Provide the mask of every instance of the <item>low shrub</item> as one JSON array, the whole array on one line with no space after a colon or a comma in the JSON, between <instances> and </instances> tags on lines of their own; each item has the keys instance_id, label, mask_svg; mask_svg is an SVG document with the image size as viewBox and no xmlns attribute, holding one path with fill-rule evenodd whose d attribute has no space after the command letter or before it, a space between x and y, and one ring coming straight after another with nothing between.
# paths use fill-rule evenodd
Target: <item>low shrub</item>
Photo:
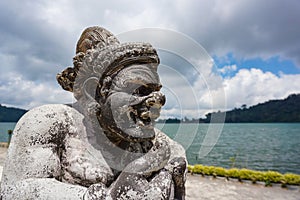
<instances>
[{"instance_id":1,"label":"low shrub","mask_svg":"<svg viewBox=\"0 0 300 200\"><path fill-rule=\"evenodd\" d=\"M248 169L241 169L238 171L238 175L240 179L247 180L252 180L254 176L254 172Z\"/></svg>"},{"instance_id":2,"label":"low shrub","mask_svg":"<svg viewBox=\"0 0 300 200\"><path fill-rule=\"evenodd\" d=\"M221 167L214 167L214 170L213 170L216 175L219 176L223 177L227 177L227 174L225 169Z\"/></svg>"},{"instance_id":3,"label":"low shrub","mask_svg":"<svg viewBox=\"0 0 300 200\"><path fill-rule=\"evenodd\" d=\"M256 181L264 181L266 186L271 186L273 182L274 183L281 183L283 187L287 185L300 185L300 175L289 173L284 174L284 175L278 172L274 171L267 171L265 172L246 169L240 169L236 168L226 169L221 167L207 166L202 165L198 164L193 166L188 165L188 171L192 173L205 175L217 177L218 176L229 178L235 178L241 181L242 180L251 180L253 184L254 183L258 182Z\"/></svg>"},{"instance_id":4,"label":"low shrub","mask_svg":"<svg viewBox=\"0 0 300 200\"><path fill-rule=\"evenodd\" d=\"M239 178L239 169L237 168L230 168L232 169L228 169L226 173L228 177L233 178Z\"/></svg>"},{"instance_id":5,"label":"low shrub","mask_svg":"<svg viewBox=\"0 0 300 200\"><path fill-rule=\"evenodd\" d=\"M203 174L203 173L204 169L203 171L204 167L203 165L194 165L192 169L193 171L193 173L199 174Z\"/></svg>"},{"instance_id":6,"label":"low shrub","mask_svg":"<svg viewBox=\"0 0 300 200\"><path fill-rule=\"evenodd\" d=\"M193 170L194 166L190 165L188 165L188 171L189 173L193 173Z\"/></svg>"},{"instance_id":7,"label":"low shrub","mask_svg":"<svg viewBox=\"0 0 300 200\"><path fill-rule=\"evenodd\" d=\"M264 180L265 182L276 183L281 183L281 180L283 180L283 175L278 172L272 171L268 171L264 173Z\"/></svg>"},{"instance_id":8,"label":"low shrub","mask_svg":"<svg viewBox=\"0 0 300 200\"><path fill-rule=\"evenodd\" d=\"M295 185L300 185L300 175L298 175L290 173L286 173L285 175L284 173L283 180L284 182L288 184Z\"/></svg>"}]
</instances>

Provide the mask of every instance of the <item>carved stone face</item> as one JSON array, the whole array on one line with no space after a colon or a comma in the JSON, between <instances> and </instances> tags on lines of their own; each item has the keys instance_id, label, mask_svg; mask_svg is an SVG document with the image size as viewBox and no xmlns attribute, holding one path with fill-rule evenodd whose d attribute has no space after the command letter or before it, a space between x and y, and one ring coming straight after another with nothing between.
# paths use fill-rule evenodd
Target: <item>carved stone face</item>
<instances>
[{"instance_id":1,"label":"carved stone face","mask_svg":"<svg viewBox=\"0 0 300 200\"><path fill-rule=\"evenodd\" d=\"M102 127L106 130L117 134L118 136L127 141L133 141L138 142L153 139L155 135L154 130L154 120L159 117L161 108L165 103L165 96L160 92L161 86L157 72L145 64L143 65L133 65L122 70L113 78L109 92L105 100L99 116L99 121Z\"/></svg>"}]
</instances>

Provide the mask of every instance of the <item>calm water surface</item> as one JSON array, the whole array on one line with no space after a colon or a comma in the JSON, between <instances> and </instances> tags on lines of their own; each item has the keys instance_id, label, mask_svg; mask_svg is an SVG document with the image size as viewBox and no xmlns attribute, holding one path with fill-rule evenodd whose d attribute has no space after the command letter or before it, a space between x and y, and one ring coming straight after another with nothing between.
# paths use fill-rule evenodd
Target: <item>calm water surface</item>
<instances>
[{"instance_id":1,"label":"calm water surface","mask_svg":"<svg viewBox=\"0 0 300 200\"><path fill-rule=\"evenodd\" d=\"M8 140L8 130L13 130L16 124L17 123L5 122L0 122L0 142L7 142Z\"/></svg>"},{"instance_id":2,"label":"calm water surface","mask_svg":"<svg viewBox=\"0 0 300 200\"><path fill-rule=\"evenodd\" d=\"M189 164L195 164L200 163L206 165L211 165L220 166L228 168L231 167L246 168L258 170L274 170L283 173L290 172L300 174L300 123L279 123L257 124L253 123L245 124L224 124L221 134L217 143L208 155L201 159L198 157L201 145L206 134L209 126L214 126L214 124L158 124L157 126L170 136L180 143L186 148L186 152ZM194 136L192 133L193 140L189 146L186 145L185 141L190 140L189 136L189 132L193 132L195 129L198 133ZM176 136L180 134L180 138Z\"/></svg>"},{"instance_id":3,"label":"calm water surface","mask_svg":"<svg viewBox=\"0 0 300 200\"><path fill-rule=\"evenodd\" d=\"M203 140L208 130L209 126L217 126L213 124L157 124L157 128L159 128L173 139L182 144L185 148L189 164L195 164L200 163L206 165L211 165L220 166L228 168L231 167L246 168L258 170L274 170L283 173L290 172L300 174L300 123L274 123L260 124L251 123L247 124L224 124L220 137L216 144L209 153L203 158L199 159L199 153L200 149L203 144ZM7 141L8 137L7 130L14 129L15 123L0 123L0 142Z\"/></svg>"}]
</instances>

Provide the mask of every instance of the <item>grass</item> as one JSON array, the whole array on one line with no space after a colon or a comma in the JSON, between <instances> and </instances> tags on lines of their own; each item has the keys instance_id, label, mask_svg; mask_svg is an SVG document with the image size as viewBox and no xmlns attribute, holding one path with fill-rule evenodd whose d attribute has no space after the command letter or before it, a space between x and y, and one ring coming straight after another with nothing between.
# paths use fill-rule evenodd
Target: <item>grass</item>
<instances>
[{"instance_id":1,"label":"grass","mask_svg":"<svg viewBox=\"0 0 300 200\"><path fill-rule=\"evenodd\" d=\"M251 183L255 183L258 181L265 182L266 187L267 186L271 186L273 182L274 183L278 183L283 185L281 186L284 187L287 185L300 185L300 175L290 173L282 174L278 172L274 171L258 171L246 169L241 169L235 168L227 169L220 167L208 166L200 165L198 164L193 166L189 165L187 170L191 173L212 176L216 177L217 176L229 178L235 178L241 181L244 180L249 180L253 182Z\"/></svg>"}]
</instances>

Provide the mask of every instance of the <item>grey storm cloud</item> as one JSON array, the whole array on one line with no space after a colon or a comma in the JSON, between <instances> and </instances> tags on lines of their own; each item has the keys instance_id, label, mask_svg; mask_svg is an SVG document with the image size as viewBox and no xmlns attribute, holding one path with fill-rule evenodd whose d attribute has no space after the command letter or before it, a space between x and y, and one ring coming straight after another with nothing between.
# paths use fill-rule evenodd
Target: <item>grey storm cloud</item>
<instances>
[{"instance_id":1,"label":"grey storm cloud","mask_svg":"<svg viewBox=\"0 0 300 200\"><path fill-rule=\"evenodd\" d=\"M206 48L210 53L217 54L225 54L231 51L238 56L245 58L261 57L266 58L276 55L278 55L285 59L293 59L300 68L300 41L298 37L300 34L300 2L296 0L280 1L282 0L253 0L251 1L212 1L209 6L205 5L201 8L201 3L194 7L194 11L189 17L194 20L190 23L182 23L181 31L186 31ZM196 11L197 7L203 13L198 15Z\"/></svg>"},{"instance_id":2,"label":"grey storm cloud","mask_svg":"<svg viewBox=\"0 0 300 200\"><path fill-rule=\"evenodd\" d=\"M190 36L205 47L210 54L221 55L231 52L242 57L268 57L277 55L294 60L299 66L300 60L300 42L298 38L300 34L300 2L296 0L283 1L279 0L249 0L224 2L219 0L211 1L155 1L144 3L137 1L112 1L108 2L94 1L81 1L64 1L64 3L44 1L1 1L0 6L0 29L1 55L13 55L17 57L16 68L29 69L23 71L28 73L30 79L41 77L47 72L51 73L58 70L60 65L69 65L74 54L75 43L82 29L91 25L102 25L115 32L120 32L141 27L155 26L174 29ZM32 72L38 73L37 69L41 70L40 76L32 77ZM49 65L39 66L38 60ZM55 25L55 20L59 24L65 21L64 25ZM50 67L51 63L55 66Z\"/></svg>"},{"instance_id":3,"label":"grey storm cloud","mask_svg":"<svg viewBox=\"0 0 300 200\"><path fill-rule=\"evenodd\" d=\"M0 91L5 91L10 94L0 94L0 102L8 104L12 103L26 108L43 103L56 102L56 97L44 98L39 102L40 95L36 92L28 93L27 89L34 88L46 89L60 95L60 88L55 79L56 74L72 64L72 58L75 53L75 46L80 34L85 27L96 25L102 26L116 34L140 28L151 27L174 30L185 34L203 46L210 55L221 57L231 53L240 58L268 58L275 55L281 58L293 60L300 69L300 0L238 0L234 1L212 0L180 0L144 1L126 0L122 1L74 0L58 1L32 0L22 1L12 0L10 1L0 1L0 84ZM171 63L180 73L188 75L194 81L198 78L190 74L180 65L185 65L186 61L173 61L171 56L161 52L162 64ZM19 83L12 87L16 80L22 81L28 85L22 89ZM27 98L26 102L21 103L22 96ZM20 88L18 94L14 91ZM14 98L13 94L19 96Z\"/></svg>"}]
</instances>

